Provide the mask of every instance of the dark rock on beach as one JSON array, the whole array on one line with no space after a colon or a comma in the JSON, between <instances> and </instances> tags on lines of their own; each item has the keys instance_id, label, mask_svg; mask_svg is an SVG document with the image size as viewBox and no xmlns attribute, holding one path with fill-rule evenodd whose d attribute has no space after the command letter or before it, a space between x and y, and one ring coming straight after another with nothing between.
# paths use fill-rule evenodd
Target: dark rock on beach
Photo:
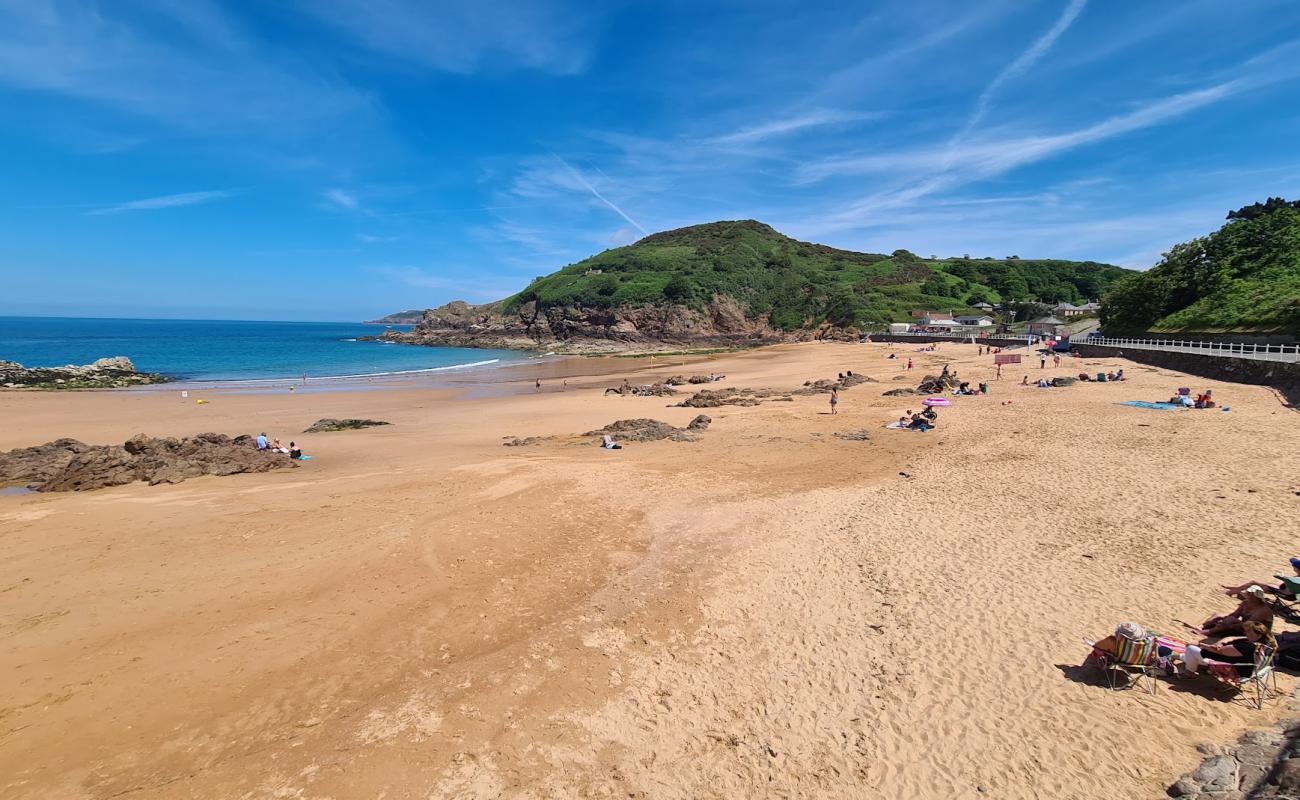
<instances>
[{"instance_id":1,"label":"dark rock on beach","mask_svg":"<svg viewBox=\"0 0 1300 800\"><path fill-rule=\"evenodd\" d=\"M912 388L905 387L887 391L883 393L883 396L907 396L923 394L923 392Z\"/></svg>"},{"instance_id":2,"label":"dark rock on beach","mask_svg":"<svg viewBox=\"0 0 1300 800\"><path fill-rule=\"evenodd\" d=\"M138 372L129 358L121 356L97 360L89 365L43 368L37 367L27 368L16 362L0 361L0 388L67 389L119 388L129 386L154 384L169 381L167 377L159 374Z\"/></svg>"},{"instance_id":3,"label":"dark rock on beach","mask_svg":"<svg viewBox=\"0 0 1300 800\"><path fill-rule=\"evenodd\" d=\"M586 436L602 437L607 434L619 441L648 442L666 439L682 442L698 441L692 432L685 429L677 428L665 422L646 418L617 420L601 429L587 432Z\"/></svg>"},{"instance_id":4,"label":"dark rock on beach","mask_svg":"<svg viewBox=\"0 0 1300 800\"><path fill-rule=\"evenodd\" d=\"M202 433L185 439L136 436L121 445L90 445L71 439L62 439L42 445L0 453L0 484L21 484L38 491L83 491L141 481L152 484L175 483L203 475L228 475L249 472L262 472L298 466L284 454L257 450L251 436L230 437L214 433Z\"/></svg>"},{"instance_id":5,"label":"dark rock on beach","mask_svg":"<svg viewBox=\"0 0 1300 800\"><path fill-rule=\"evenodd\" d=\"M693 431L699 431L706 430L712 422L711 417L702 414L697 416L688 424L687 429Z\"/></svg>"},{"instance_id":6,"label":"dark rock on beach","mask_svg":"<svg viewBox=\"0 0 1300 800\"><path fill-rule=\"evenodd\" d=\"M946 375L927 375L918 386L918 393L927 394L940 394L946 391L957 387L959 383L955 374L950 374Z\"/></svg>"},{"instance_id":7,"label":"dark rock on beach","mask_svg":"<svg viewBox=\"0 0 1300 800\"><path fill-rule=\"evenodd\" d=\"M391 425L387 422L367 419L344 419L322 418L302 432L307 433L314 433L361 429L370 427Z\"/></svg>"}]
</instances>

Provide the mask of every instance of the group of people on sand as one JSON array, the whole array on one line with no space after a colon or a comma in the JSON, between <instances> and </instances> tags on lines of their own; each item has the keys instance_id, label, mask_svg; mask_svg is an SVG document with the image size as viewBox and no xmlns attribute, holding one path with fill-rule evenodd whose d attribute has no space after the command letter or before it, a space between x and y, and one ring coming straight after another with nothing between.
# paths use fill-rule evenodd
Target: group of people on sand
<instances>
[{"instance_id":1,"label":"group of people on sand","mask_svg":"<svg viewBox=\"0 0 1300 800\"><path fill-rule=\"evenodd\" d=\"M1109 371L1105 373L1097 373L1096 378L1087 373L1079 373L1077 377L1079 381L1088 382L1107 382L1126 381L1123 368L1121 368L1115 371Z\"/></svg>"},{"instance_id":2,"label":"group of people on sand","mask_svg":"<svg viewBox=\"0 0 1300 800\"><path fill-rule=\"evenodd\" d=\"M263 432L256 437L255 442L256 446L259 451L265 451L276 452L288 455L291 459L300 460L303 456L303 451L295 444L297 443L292 440L286 448L278 438L268 439L267 434Z\"/></svg>"},{"instance_id":3,"label":"group of people on sand","mask_svg":"<svg viewBox=\"0 0 1300 800\"><path fill-rule=\"evenodd\" d=\"M898 427L917 430L925 432L937 425L938 412L932 407L927 405L922 411L914 413L910 408L898 421Z\"/></svg>"},{"instance_id":4,"label":"group of people on sand","mask_svg":"<svg viewBox=\"0 0 1300 800\"><path fill-rule=\"evenodd\" d=\"M1294 602L1300 589L1300 557L1291 557L1290 562L1294 576L1276 575L1277 582L1251 581L1234 586L1222 586L1224 593L1238 600L1237 606L1231 612L1212 616L1197 625L1181 622L1198 640L1194 642L1160 634L1135 622L1122 622L1110 636L1091 644L1093 650L1087 661L1103 663L1100 656L1118 657L1123 639L1132 642L1154 641L1149 656L1168 676L1191 676L1199 674L1207 664L1214 671L1232 670L1239 678L1250 678L1263 659L1262 646L1272 655L1274 664L1294 668L1300 665L1300 632L1273 634L1276 599Z\"/></svg>"},{"instance_id":5,"label":"group of people on sand","mask_svg":"<svg viewBox=\"0 0 1300 800\"><path fill-rule=\"evenodd\" d=\"M1168 402L1172 404L1189 408L1204 409L1216 408L1216 402L1214 401L1211 389L1207 389L1201 394L1199 394L1193 399L1189 388L1180 388L1177 393Z\"/></svg>"}]
</instances>

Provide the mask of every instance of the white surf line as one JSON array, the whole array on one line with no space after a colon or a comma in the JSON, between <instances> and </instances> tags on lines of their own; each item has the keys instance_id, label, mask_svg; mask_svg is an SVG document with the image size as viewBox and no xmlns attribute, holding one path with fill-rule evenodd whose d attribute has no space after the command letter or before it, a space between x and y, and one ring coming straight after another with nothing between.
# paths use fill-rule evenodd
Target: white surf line
<instances>
[{"instance_id":1,"label":"white surf line","mask_svg":"<svg viewBox=\"0 0 1300 800\"><path fill-rule=\"evenodd\" d=\"M375 377L395 376L428 373L462 369L499 363L500 358L462 364L410 370L326 376L305 375L308 379L317 381L326 380L344 380ZM172 384L194 383L232 385L278 383L301 381L304 376L295 376L291 375L277 378L251 379L189 379L179 380Z\"/></svg>"}]
</instances>

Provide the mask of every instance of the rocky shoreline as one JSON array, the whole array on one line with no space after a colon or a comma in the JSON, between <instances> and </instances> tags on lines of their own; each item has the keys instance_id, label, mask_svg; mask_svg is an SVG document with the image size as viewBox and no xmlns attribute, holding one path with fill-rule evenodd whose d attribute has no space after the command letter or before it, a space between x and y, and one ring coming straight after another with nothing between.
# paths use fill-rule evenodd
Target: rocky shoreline
<instances>
[{"instance_id":1,"label":"rocky shoreline","mask_svg":"<svg viewBox=\"0 0 1300 800\"><path fill-rule=\"evenodd\" d=\"M172 379L160 374L138 372L129 358L122 355L110 358L104 358L87 365L69 365L62 367L26 367L13 361L0 361L0 387L11 389L91 389L114 388L162 383Z\"/></svg>"},{"instance_id":2,"label":"rocky shoreline","mask_svg":"<svg viewBox=\"0 0 1300 800\"><path fill-rule=\"evenodd\" d=\"M588 308L580 306L540 307L534 302L523 303L515 312L506 312L501 302L474 306L459 300L427 311L411 331L389 331L375 338L416 345L551 351L568 354L652 353L688 349L742 348L820 338L831 331L812 330L784 331L772 327L766 317L751 321L731 297L715 297L701 310L678 305L654 305L636 308Z\"/></svg>"}]
</instances>

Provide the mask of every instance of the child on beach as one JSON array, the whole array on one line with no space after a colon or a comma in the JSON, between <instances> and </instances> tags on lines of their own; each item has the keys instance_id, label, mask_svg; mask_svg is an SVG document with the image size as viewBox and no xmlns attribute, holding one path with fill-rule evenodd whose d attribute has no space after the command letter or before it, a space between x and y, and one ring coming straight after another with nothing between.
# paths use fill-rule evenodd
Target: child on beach
<instances>
[{"instance_id":1,"label":"child on beach","mask_svg":"<svg viewBox=\"0 0 1300 800\"><path fill-rule=\"evenodd\" d=\"M831 414L834 415L837 413L838 396L837 389L832 388L829 403L830 401Z\"/></svg>"}]
</instances>

